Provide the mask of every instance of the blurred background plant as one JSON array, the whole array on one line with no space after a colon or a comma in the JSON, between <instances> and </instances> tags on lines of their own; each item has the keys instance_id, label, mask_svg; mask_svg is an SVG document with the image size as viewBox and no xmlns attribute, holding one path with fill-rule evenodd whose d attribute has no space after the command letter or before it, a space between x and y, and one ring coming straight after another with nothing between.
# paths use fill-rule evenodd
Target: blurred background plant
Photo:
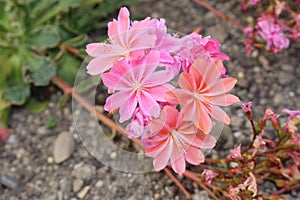
<instances>
[{"instance_id":1,"label":"blurred background plant","mask_svg":"<svg viewBox=\"0 0 300 200\"><path fill-rule=\"evenodd\" d=\"M0 126L7 128L10 109L12 105L23 105L25 102L28 108L37 112L42 111L46 103L39 103L31 97L31 91L36 87L48 85L52 77L58 76L68 83L72 85L77 72L82 62L82 58L85 53L84 48L89 39L88 33L94 32L100 30L105 27L110 14L117 10L121 6L130 4L134 0L66 0L62 1L58 0L20 0L0 1L0 64L1 68L0 75ZM62 100L65 101L66 97Z\"/></svg>"}]
</instances>

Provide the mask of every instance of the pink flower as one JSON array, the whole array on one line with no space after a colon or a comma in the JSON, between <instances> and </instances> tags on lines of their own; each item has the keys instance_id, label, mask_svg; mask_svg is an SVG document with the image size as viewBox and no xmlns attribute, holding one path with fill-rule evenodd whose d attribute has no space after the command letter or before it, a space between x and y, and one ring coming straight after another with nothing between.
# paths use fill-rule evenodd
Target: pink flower
<instances>
[{"instance_id":1,"label":"pink flower","mask_svg":"<svg viewBox=\"0 0 300 200\"><path fill-rule=\"evenodd\" d=\"M109 72L102 75L103 82L109 89L118 91L117 92L108 97L104 106L104 109L111 112L119 108L120 118L121 123L131 118L137 106L138 106L141 112L146 116L159 116L160 108L158 101L165 102L165 93L174 87L167 83L174 77L174 74L167 70L162 70L154 72L157 69L159 62L160 53L156 51L151 51L143 60L142 62L134 62L131 60L122 60L115 64Z\"/></svg>"},{"instance_id":2,"label":"pink flower","mask_svg":"<svg viewBox=\"0 0 300 200\"><path fill-rule=\"evenodd\" d=\"M199 148L208 149L215 147L216 139L212 136L201 133L192 123L183 120L182 116L182 112L179 113L175 107L165 106L162 111L159 119L155 119L150 122L149 126L151 134L149 136L142 139L142 142L145 148L146 155L154 158L153 163L155 171L159 171L166 167L170 160L171 166L175 172L181 175L184 173L186 165L186 161L193 165L197 165L204 162L204 155Z\"/></svg>"},{"instance_id":3,"label":"pink flower","mask_svg":"<svg viewBox=\"0 0 300 200\"><path fill-rule=\"evenodd\" d=\"M252 172L249 172L249 176L250 175L243 184L244 184L244 185L247 189L248 190L252 192L253 193L252 195L254 198L257 194L257 184L255 176Z\"/></svg>"},{"instance_id":4,"label":"pink flower","mask_svg":"<svg viewBox=\"0 0 300 200\"><path fill-rule=\"evenodd\" d=\"M239 144L239 146L233 149L228 157L229 158L231 158L239 160L244 160L244 159L241 154L241 150L240 147L241 149L241 144Z\"/></svg>"},{"instance_id":5,"label":"pink flower","mask_svg":"<svg viewBox=\"0 0 300 200\"><path fill-rule=\"evenodd\" d=\"M175 89L167 93L166 97L169 102L176 104L184 104L182 108L182 112L184 116L183 120L187 121L191 121L202 131L206 134L208 134L212 127L212 123L210 116L221 122L229 124L230 120L228 116L219 106L227 106L240 101L239 98L233 95L226 93L232 89L236 83L236 79L230 78L220 78L220 75L223 69L223 66L219 60L209 64L205 61L201 59L197 59L190 69L189 73L185 72L182 72L179 78L178 83L181 89Z\"/></svg>"},{"instance_id":6,"label":"pink flower","mask_svg":"<svg viewBox=\"0 0 300 200\"><path fill-rule=\"evenodd\" d=\"M153 31L158 20L153 20L147 19L134 24L134 26L130 26L129 12L127 7L121 8L118 16L118 20L114 20L108 23L108 27L109 43L94 43L88 44L86 48L86 52L91 56L95 58L90 61L87 67L88 73L92 75L102 74L104 72L110 69L113 63L128 56L136 58L144 55L144 51L154 47L156 39L155 32Z\"/></svg>"},{"instance_id":7,"label":"pink flower","mask_svg":"<svg viewBox=\"0 0 300 200\"><path fill-rule=\"evenodd\" d=\"M218 173L211 171L213 170L204 169L202 173L202 175L206 176L205 177L205 180L207 184L211 184L212 179L218 175Z\"/></svg>"},{"instance_id":8,"label":"pink flower","mask_svg":"<svg viewBox=\"0 0 300 200\"><path fill-rule=\"evenodd\" d=\"M189 69L196 59L201 58L208 62L213 62L217 60L229 60L229 57L225 54L221 52L220 53L220 48L221 44L215 39L208 37L202 38L202 36L196 33L192 33L190 34L185 36L181 39L182 45L182 47L178 54L181 57L183 61L182 63L182 67L185 72L189 72ZM223 67L222 75L223 74L225 74L227 68Z\"/></svg>"},{"instance_id":9,"label":"pink flower","mask_svg":"<svg viewBox=\"0 0 300 200\"><path fill-rule=\"evenodd\" d=\"M259 0L250 0L250 5L255 5L261 1Z\"/></svg>"},{"instance_id":10,"label":"pink flower","mask_svg":"<svg viewBox=\"0 0 300 200\"><path fill-rule=\"evenodd\" d=\"M296 118L300 119L300 110L295 110L283 109L282 111L287 114L291 116L292 117L298 117Z\"/></svg>"},{"instance_id":11,"label":"pink flower","mask_svg":"<svg viewBox=\"0 0 300 200\"><path fill-rule=\"evenodd\" d=\"M275 52L279 52L283 49L287 48L289 45L289 39L285 37L282 29L280 25L275 23L275 22L272 16L267 15L263 15L263 16L259 18L257 25L258 32L261 37L267 42L266 47L267 49L272 51Z\"/></svg>"},{"instance_id":12,"label":"pink flower","mask_svg":"<svg viewBox=\"0 0 300 200\"><path fill-rule=\"evenodd\" d=\"M141 108L137 108L134 112L132 117L132 121L126 126L126 130L128 133L128 138L138 138L146 134L147 134L148 130L148 124L150 120L150 118L149 116L145 116L140 109Z\"/></svg>"}]
</instances>

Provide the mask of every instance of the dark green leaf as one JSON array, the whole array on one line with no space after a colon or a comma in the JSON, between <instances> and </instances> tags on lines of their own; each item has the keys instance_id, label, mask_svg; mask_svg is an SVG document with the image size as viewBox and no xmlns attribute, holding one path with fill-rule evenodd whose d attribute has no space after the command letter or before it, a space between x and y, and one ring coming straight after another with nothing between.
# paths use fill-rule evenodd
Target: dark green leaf
<instances>
[{"instance_id":1,"label":"dark green leaf","mask_svg":"<svg viewBox=\"0 0 300 200\"><path fill-rule=\"evenodd\" d=\"M25 104L27 105L25 105L28 110L34 113L40 113L44 111L47 107L48 106L48 102L47 101L43 102L38 102L32 98L30 98L28 102Z\"/></svg>"},{"instance_id":2,"label":"dark green leaf","mask_svg":"<svg viewBox=\"0 0 300 200\"><path fill-rule=\"evenodd\" d=\"M6 98L12 102L12 104L17 105L22 105L27 100L30 95L30 85L22 80L16 80L15 77L11 77L11 81L8 84L6 88Z\"/></svg>"},{"instance_id":3,"label":"dark green leaf","mask_svg":"<svg viewBox=\"0 0 300 200\"><path fill-rule=\"evenodd\" d=\"M55 76L55 72L54 63L46 58L35 54L33 52L27 51L28 52L23 52L25 57L24 58L25 62L23 67L27 70L26 73L28 79L34 83L34 85L38 86L47 85L52 77Z\"/></svg>"},{"instance_id":4,"label":"dark green leaf","mask_svg":"<svg viewBox=\"0 0 300 200\"><path fill-rule=\"evenodd\" d=\"M77 73L82 61L74 56L66 52L65 52L62 57L58 62L58 66L57 71L58 76L68 83L68 84L73 85L76 77Z\"/></svg>"},{"instance_id":5,"label":"dark green leaf","mask_svg":"<svg viewBox=\"0 0 300 200\"><path fill-rule=\"evenodd\" d=\"M59 43L60 42L60 38L56 26L44 26L34 30L31 34L26 37L25 41L29 47L36 48L34 49L40 50L44 50L44 49L56 47Z\"/></svg>"}]
</instances>

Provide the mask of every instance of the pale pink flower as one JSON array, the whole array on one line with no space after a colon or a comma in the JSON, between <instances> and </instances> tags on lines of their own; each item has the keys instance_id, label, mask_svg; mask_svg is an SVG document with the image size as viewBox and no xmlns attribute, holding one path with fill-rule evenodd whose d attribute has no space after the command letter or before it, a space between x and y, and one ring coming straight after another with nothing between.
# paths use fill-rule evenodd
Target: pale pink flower
<instances>
[{"instance_id":1,"label":"pale pink flower","mask_svg":"<svg viewBox=\"0 0 300 200\"><path fill-rule=\"evenodd\" d=\"M180 114L175 107L169 106L165 106L162 111L159 119L154 119L150 122L149 127L151 133L148 137L142 138L142 142L144 146L145 150L147 156L154 158L153 163L155 171L159 171L166 167L169 162L174 171L180 175L184 173L186 166L186 161L191 164L196 165L204 162L204 156L200 149L209 149L215 147L216 140L213 136L207 135L198 130L192 123L183 120L182 115L182 111Z\"/></svg>"},{"instance_id":2,"label":"pale pink flower","mask_svg":"<svg viewBox=\"0 0 300 200\"><path fill-rule=\"evenodd\" d=\"M148 124L150 120L150 117L143 114L143 112L139 109L141 108L137 108L133 113L131 122L126 126L126 130L128 133L128 138L138 138L148 133Z\"/></svg>"},{"instance_id":3,"label":"pale pink flower","mask_svg":"<svg viewBox=\"0 0 300 200\"><path fill-rule=\"evenodd\" d=\"M289 45L289 39L285 37L282 29L280 25L275 23L275 22L272 16L267 15L263 15L263 16L259 18L259 20L257 24L258 33L265 41L266 39L266 48L274 52L279 52L283 49L287 48Z\"/></svg>"},{"instance_id":4,"label":"pale pink flower","mask_svg":"<svg viewBox=\"0 0 300 200\"><path fill-rule=\"evenodd\" d=\"M253 193L252 195L254 198L257 194L257 184L255 176L252 172L249 172L249 176L250 175L243 184L247 189L248 190L252 192Z\"/></svg>"},{"instance_id":5,"label":"pale pink flower","mask_svg":"<svg viewBox=\"0 0 300 200\"><path fill-rule=\"evenodd\" d=\"M131 118L137 106L139 107L141 112L146 116L159 116L160 108L158 102L166 102L165 95L166 92L173 88L168 82L174 77L174 74L167 70L154 71L158 68L160 53L157 51L152 51L144 58L143 62L133 62L133 61L124 59L115 64L109 72L102 75L103 82L109 89L117 91L117 92L108 97L104 106L104 110L112 112L119 108L120 120L121 123Z\"/></svg>"},{"instance_id":6,"label":"pale pink flower","mask_svg":"<svg viewBox=\"0 0 300 200\"><path fill-rule=\"evenodd\" d=\"M88 73L92 75L102 74L104 72L110 69L113 63L128 56L136 58L144 55L144 51L152 48L155 46L156 38L155 32L153 30L158 20L153 20L147 19L134 24L134 26L130 26L129 12L127 7L121 8L118 16L118 20L114 20L108 23L108 27L109 43L92 43L87 45L86 51L90 56L95 57L89 63L87 67Z\"/></svg>"},{"instance_id":7,"label":"pale pink flower","mask_svg":"<svg viewBox=\"0 0 300 200\"><path fill-rule=\"evenodd\" d=\"M250 5L255 5L261 1L259 0L250 0Z\"/></svg>"},{"instance_id":8,"label":"pale pink flower","mask_svg":"<svg viewBox=\"0 0 300 200\"><path fill-rule=\"evenodd\" d=\"M218 175L219 174L211 170L205 169L204 169L202 173L202 175L206 176L205 177L205 180L207 184L211 184L212 179Z\"/></svg>"},{"instance_id":9,"label":"pale pink flower","mask_svg":"<svg viewBox=\"0 0 300 200\"><path fill-rule=\"evenodd\" d=\"M300 119L300 110L295 110L283 109L282 111L287 114L291 116L292 117L298 117L296 118Z\"/></svg>"},{"instance_id":10,"label":"pale pink flower","mask_svg":"<svg viewBox=\"0 0 300 200\"><path fill-rule=\"evenodd\" d=\"M178 83L181 89L175 89L167 93L166 97L169 102L176 104L183 104L182 111L184 114L184 121L191 121L202 131L207 134L209 133L212 127L212 123L210 116L221 122L228 124L230 123L230 119L228 116L219 106L228 106L234 103L239 102L239 98L233 95L226 93L232 89L236 83L236 79L228 77L224 78L220 78L220 74L223 69L223 66L219 60L209 64L205 61L201 59L197 59L190 69L189 73L185 72L182 72L179 78Z\"/></svg>"},{"instance_id":11,"label":"pale pink flower","mask_svg":"<svg viewBox=\"0 0 300 200\"><path fill-rule=\"evenodd\" d=\"M239 160L244 160L244 159L241 154L241 144L239 144L239 146L233 149L229 155L228 158L231 158Z\"/></svg>"}]
</instances>

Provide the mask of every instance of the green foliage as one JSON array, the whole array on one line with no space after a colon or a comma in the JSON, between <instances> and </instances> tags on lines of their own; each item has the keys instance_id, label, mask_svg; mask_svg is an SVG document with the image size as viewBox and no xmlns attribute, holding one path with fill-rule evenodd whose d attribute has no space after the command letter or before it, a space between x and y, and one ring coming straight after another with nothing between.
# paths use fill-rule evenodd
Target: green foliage
<instances>
[{"instance_id":1,"label":"green foliage","mask_svg":"<svg viewBox=\"0 0 300 200\"><path fill-rule=\"evenodd\" d=\"M57 119L54 117L50 117L47 122L47 127L48 129L52 129L56 127L57 125Z\"/></svg>"},{"instance_id":2,"label":"green foliage","mask_svg":"<svg viewBox=\"0 0 300 200\"><path fill-rule=\"evenodd\" d=\"M118 10L121 6L129 4L133 0L62 0L15 0L7 1L0 0L0 104L0 124L6 127L10 105L23 105L30 98L30 87L47 85L53 76L57 75L70 84L74 84L73 83L82 60L79 58L85 55L80 55L89 39L86 33L100 28L106 26L107 20L109 14ZM77 54L73 52L70 49L76 50ZM36 107L29 101L29 105Z\"/></svg>"}]
</instances>

